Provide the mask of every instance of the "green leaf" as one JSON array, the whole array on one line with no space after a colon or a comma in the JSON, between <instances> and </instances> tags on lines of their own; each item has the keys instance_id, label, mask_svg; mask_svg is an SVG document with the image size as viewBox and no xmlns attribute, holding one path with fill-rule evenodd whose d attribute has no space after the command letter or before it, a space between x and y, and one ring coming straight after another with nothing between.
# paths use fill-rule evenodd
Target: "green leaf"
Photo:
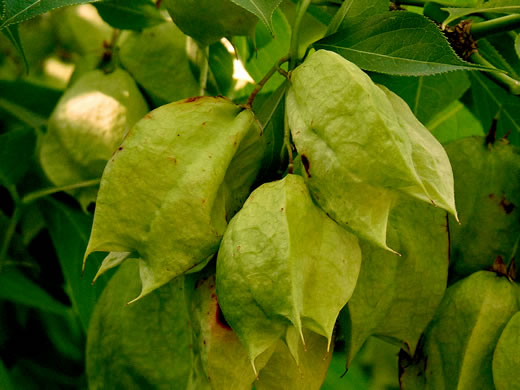
<instances>
[{"instance_id":1,"label":"green leaf","mask_svg":"<svg viewBox=\"0 0 520 390\"><path fill-rule=\"evenodd\" d=\"M372 335L391 340L413 355L421 334L434 315L446 289L449 259L449 242L446 215L443 211L412 199L400 198L390 215L387 234L389 245L402 253L401 257L362 241L361 245L363 260L357 286L350 300L340 316L342 330L345 334L345 341L348 367L366 340Z\"/></svg>"},{"instance_id":2,"label":"green leaf","mask_svg":"<svg viewBox=\"0 0 520 390\"><path fill-rule=\"evenodd\" d=\"M259 82L265 75L282 57L286 56L289 50L291 27L286 17L281 10L276 10L273 15L273 22L275 38L272 36L264 25L258 25L255 34L255 39L256 47L249 46L247 38L238 38L234 40L238 48L238 53L247 71L255 82ZM283 76L277 73L266 83L262 90L263 93L275 91L285 80Z\"/></svg>"},{"instance_id":3,"label":"green leaf","mask_svg":"<svg viewBox=\"0 0 520 390\"><path fill-rule=\"evenodd\" d=\"M217 42L209 46L209 68L211 85L215 85L215 95L228 95L234 83L233 76L234 69L233 56L226 48L222 42Z\"/></svg>"},{"instance_id":4,"label":"green leaf","mask_svg":"<svg viewBox=\"0 0 520 390\"><path fill-rule=\"evenodd\" d=\"M106 0L95 4L100 16L109 24L113 27L119 29L140 30L144 28L151 27L167 21L161 14L159 10L151 0Z\"/></svg>"},{"instance_id":5,"label":"green leaf","mask_svg":"<svg viewBox=\"0 0 520 390\"><path fill-rule=\"evenodd\" d=\"M86 367L90 389L125 389L172 387L183 389L197 389L206 390L206 386L192 387L187 385L194 365L193 351L188 294L182 277L162 287L141 300L130 305L126 303L140 292L138 261L130 260L122 265L108 284L97 304L88 329Z\"/></svg>"},{"instance_id":6,"label":"green leaf","mask_svg":"<svg viewBox=\"0 0 520 390\"><path fill-rule=\"evenodd\" d=\"M515 39L514 44L515 49L518 56L520 57L520 34L518 34Z\"/></svg>"},{"instance_id":7,"label":"green leaf","mask_svg":"<svg viewBox=\"0 0 520 390\"><path fill-rule=\"evenodd\" d=\"M298 361L299 336L304 337L302 329L308 329L326 338L330 346L334 326L337 316L352 294L356 283L361 261L361 256L357 238L341 228L314 204L302 177L288 174L284 179L275 182L263 184L252 193L240 211L232 220L224 235L217 259L217 292L224 315L247 349L250 360L254 363L256 357L271 347L284 336L294 357ZM287 340L286 332L292 333L292 328L297 338Z\"/></svg>"},{"instance_id":8,"label":"green leaf","mask_svg":"<svg viewBox=\"0 0 520 390\"><path fill-rule=\"evenodd\" d=\"M326 49L336 52L365 70L395 75L426 76L456 70L486 70L487 68L471 64L462 60L457 56L440 30L434 23L424 16L409 12L391 12L348 24L346 28L315 43L314 48L319 49Z\"/></svg>"},{"instance_id":9,"label":"green leaf","mask_svg":"<svg viewBox=\"0 0 520 390\"><path fill-rule=\"evenodd\" d=\"M0 80L0 97L4 103L2 105L5 110L32 127L38 127L46 126L46 119L52 112L62 94L61 91L22 80L12 81ZM8 109L12 106L12 110Z\"/></svg>"},{"instance_id":10,"label":"green leaf","mask_svg":"<svg viewBox=\"0 0 520 390\"><path fill-rule=\"evenodd\" d=\"M520 388L520 380L517 374L520 370L520 311L510 319L499 338L498 342L493 355L493 361L492 365L493 371L493 379L497 390L508 390Z\"/></svg>"},{"instance_id":11,"label":"green leaf","mask_svg":"<svg viewBox=\"0 0 520 390\"><path fill-rule=\"evenodd\" d=\"M491 63L496 67L500 69L508 72L513 78L518 78L518 74L512 65L506 60L502 54L506 54L505 50L499 50L491 43L489 39L480 39L478 42L478 51L485 59ZM502 37L502 41L506 38Z\"/></svg>"},{"instance_id":12,"label":"green leaf","mask_svg":"<svg viewBox=\"0 0 520 390\"><path fill-rule=\"evenodd\" d=\"M444 8L445 11L449 12L449 16L443 23L443 25L447 25L453 21L460 18L474 14L488 13L511 14L520 13L520 5L517 0L490 0L479 5L477 1L473 6L478 6L473 8Z\"/></svg>"},{"instance_id":13,"label":"green leaf","mask_svg":"<svg viewBox=\"0 0 520 390\"><path fill-rule=\"evenodd\" d=\"M0 387L4 390L14 390L14 388L10 378L9 372L7 368L5 366L1 359L0 360Z\"/></svg>"},{"instance_id":14,"label":"green leaf","mask_svg":"<svg viewBox=\"0 0 520 390\"><path fill-rule=\"evenodd\" d=\"M100 278L93 287L91 282L96 272L96 267L94 260L82 274L81 264L92 222L91 217L55 201L48 200L42 208L48 229L59 260L66 284L65 289L71 300L74 310L78 314L84 329L86 332L94 306L108 279L107 277Z\"/></svg>"},{"instance_id":15,"label":"green leaf","mask_svg":"<svg viewBox=\"0 0 520 390\"><path fill-rule=\"evenodd\" d=\"M222 97L197 97L165 105L148 114L134 126L105 168L97 201L93 229L85 257L96 251L137 252L141 259L142 296L176 277L204 265L217 250L228 221L240 207L257 175L264 147L260 129L252 113Z\"/></svg>"},{"instance_id":16,"label":"green leaf","mask_svg":"<svg viewBox=\"0 0 520 390\"><path fill-rule=\"evenodd\" d=\"M428 131L413 115L405 102L386 88L375 85L368 76L354 64L335 53L321 50L312 55L291 74L291 83L286 102L288 119L293 140L306 168L305 175L312 194L318 204L337 222L366 240L387 249L386 240L386 228L388 216L394 200L401 193L434 204L455 214L452 174L447 156L441 146Z\"/></svg>"},{"instance_id":17,"label":"green leaf","mask_svg":"<svg viewBox=\"0 0 520 390\"><path fill-rule=\"evenodd\" d=\"M474 136L483 136L484 132L480 123L467 107L457 100L455 101L431 119L426 125L426 126L440 143L443 144L462 138Z\"/></svg>"},{"instance_id":18,"label":"green leaf","mask_svg":"<svg viewBox=\"0 0 520 390\"><path fill-rule=\"evenodd\" d=\"M28 170L33 159L34 150L36 145L36 138L34 130L30 128L21 128L23 129L12 130L0 135L0 183L5 186L9 186L16 185Z\"/></svg>"},{"instance_id":19,"label":"green leaf","mask_svg":"<svg viewBox=\"0 0 520 390\"><path fill-rule=\"evenodd\" d=\"M17 24L57 8L72 5L88 3L93 2L97 0L3 0L5 5L6 12L0 15L0 29L2 29L13 24Z\"/></svg>"},{"instance_id":20,"label":"green leaf","mask_svg":"<svg viewBox=\"0 0 520 390\"><path fill-rule=\"evenodd\" d=\"M486 144L484 137L471 137L446 144L446 150L450 158L454 173L456 201L460 219L460 224L450 219L451 257L451 277L455 280L477 271L486 269L492 265L497 256L501 256L504 260L510 260L517 238L520 234L520 184L517 179L520 175L520 149L504 142L498 141L490 145Z\"/></svg>"},{"instance_id":21,"label":"green leaf","mask_svg":"<svg viewBox=\"0 0 520 390\"><path fill-rule=\"evenodd\" d=\"M492 370L493 352L502 331L512 316L519 310L518 297L520 293L520 285L510 282L507 278L488 271L480 271L460 281L449 288L424 336L424 346L413 359L413 365L406 368L403 375L420 377L428 389L494 389ZM421 388L416 386L403 386L404 390ZM410 381L402 378L401 384Z\"/></svg>"},{"instance_id":22,"label":"green leaf","mask_svg":"<svg viewBox=\"0 0 520 390\"><path fill-rule=\"evenodd\" d=\"M10 267L3 270L0 274L0 299L4 299L44 311L61 315L62 316L67 315L69 308L65 305L59 302L52 297L39 286L13 267Z\"/></svg>"},{"instance_id":23,"label":"green leaf","mask_svg":"<svg viewBox=\"0 0 520 390\"><path fill-rule=\"evenodd\" d=\"M520 115L517 114L520 112L520 97L512 95L480 73L471 73L470 78L472 86L472 98L474 103L473 108L475 114L481 122L486 133L491 127L493 120L497 119L497 137L502 137L508 134L508 139L514 144L520 146Z\"/></svg>"},{"instance_id":24,"label":"green leaf","mask_svg":"<svg viewBox=\"0 0 520 390\"><path fill-rule=\"evenodd\" d=\"M156 106L192 96L196 96L199 92L199 84L191 72L186 51L186 37L173 23L167 22L154 27L145 29L141 32L123 32L118 43L120 49L119 56L122 64L125 68L149 95Z\"/></svg>"},{"instance_id":25,"label":"green leaf","mask_svg":"<svg viewBox=\"0 0 520 390\"><path fill-rule=\"evenodd\" d=\"M402 98L408 105L415 116L424 124L454 101L460 98L469 87L470 82L465 72L459 71L430 76L410 77L393 76L374 73L370 75L374 82L384 85Z\"/></svg>"},{"instance_id":26,"label":"green leaf","mask_svg":"<svg viewBox=\"0 0 520 390\"><path fill-rule=\"evenodd\" d=\"M100 178L107 161L113 154L127 132L148 110L147 105L130 75L122 69L118 69L106 75L101 69L85 73L62 96L49 120L47 132L41 140L40 155L40 162L44 172L53 184L59 187ZM87 187L68 192L76 197L84 209L96 199L97 187Z\"/></svg>"},{"instance_id":27,"label":"green leaf","mask_svg":"<svg viewBox=\"0 0 520 390\"><path fill-rule=\"evenodd\" d=\"M22 58L27 72L29 71L29 66L24 50L21 40L19 32L18 25L11 25L2 30L4 34L11 42L16 49L18 53ZM1 12L0 15L4 15Z\"/></svg>"},{"instance_id":28,"label":"green leaf","mask_svg":"<svg viewBox=\"0 0 520 390\"><path fill-rule=\"evenodd\" d=\"M234 3L238 5L252 13L258 17L268 28L271 33L274 34L274 28L272 23L272 19L273 13L278 7L283 0L230 0Z\"/></svg>"}]
</instances>

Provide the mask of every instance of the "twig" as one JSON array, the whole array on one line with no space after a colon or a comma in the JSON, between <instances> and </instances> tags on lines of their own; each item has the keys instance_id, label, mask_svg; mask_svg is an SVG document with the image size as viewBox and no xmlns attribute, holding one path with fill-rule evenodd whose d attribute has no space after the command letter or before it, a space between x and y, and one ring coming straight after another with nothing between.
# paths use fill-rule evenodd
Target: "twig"
<instances>
[{"instance_id":1,"label":"twig","mask_svg":"<svg viewBox=\"0 0 520 390\"><path fill-rule=\"evenodd\" d=\"M284 70L279 67L283 64L288 61L288 57L282 57L267 73L262 79L262 80L258 82L253 90L244 106L250 109L256 97L261 90L264 86L269 80L277 71L286 77L288 77L288 73Z\"/></svg>"}]
</instances>

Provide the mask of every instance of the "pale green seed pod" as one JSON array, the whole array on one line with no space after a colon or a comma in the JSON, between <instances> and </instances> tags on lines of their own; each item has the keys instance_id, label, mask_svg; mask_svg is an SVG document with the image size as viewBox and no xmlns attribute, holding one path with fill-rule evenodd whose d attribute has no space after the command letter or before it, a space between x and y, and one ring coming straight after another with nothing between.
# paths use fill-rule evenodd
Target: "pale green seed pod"
<instances>
[{"instance_id":1,"label":"pale green seed pod","mask_svg":"<svg viewBox=\"0 0 520 390\"><path fill-rule=\"evenodd\" d=\"M429 132L413 115L402 99L385 88L376 86L362 70L336 53L319 49L291 73L291 82L286 101L287 113L293 139L305 169L306 179L314 199L339 224L379 246L386 248L386 229L389 212L398 194L405 194L445 209L455 214L452 173L448 158L442 147Z\"/></svg>"},{"instance_id":2,"label":"pale green seed pod","mask_svg":"<svg viewBox=\"0 0 520 390\"><path fill-rule=\"evenodd\" d=\"M97 202L92 232L85 256L96 251L133 252L141 259L142 296L182 274L195 271L206 264L217 251L228 222L240 207L247 196L259 170L264 148L261 130L252 112L237 105L225 98L196 97L162 106L148 114L134 126L108 164L104 172ZM109 259L111 267L125 260L123 253L119 260Z\"/></svg>"},{"instance_id":3,"label":"pale green seed pod","mask_svg":"<svg viewBox=\"0 0 520 390\"><path fill-rule=\"evenodd\" d=\"M509 321L503 331L499 339L493 355L493 379L497 390L520 390L520 312L517 312Z\"/></svg>"},{"instance_id":4,"label":"pale green seed pod","mask_svg":"<svg viewBox=\"0 0 520 390\"><path fill-rule=\"evenodd\" d=\"M262 185L253 192L237 215L232 220L224 236L217 259L217 291L222 309L226 318L246 347L251 361L272 346L280 339L285 338L291 352L298 362L298 346L304 342L303 328L308 329L326 339L330 346L335 322L339 312L349 299L355 287L361 263L361 254L357 238L339 226L314 204L303 179L296 175L287 175L284 179ZM288 332L297 337L287 337Z\"/></svg>"},{"instance_id":5,"label":"pale green seed pod","mask_svg":"<svg viewBox=\"0 0 520 390\"><path fill-rule=\"evenodd\" d=\"M41 166L51 182L57 186L69 185L88 180L100 178L106 164L121 142L125 133L143 116L148 112L148 107L131 76L123 69L117 69L111 73L107 74L100 70L88 72L78 79L62 96L49 119L47 131L41 140L40 157ZM87 188L70 192L80 201L84 208L96 198L97 188Z\"/></svg>"},{"instance_id":6,"label":"pale green seed pod","mask_svg":"<svg viewBox=\"0 0 520 390\"><path fill-rule=\"evenodd\" d=\"M224 37L229 37L239 35L251 35L254 31L258 18L248 11L229 0L165 0L164 3L174 22L185 34L190 36L201 43L207 45L215 42Z\"/></svg>"}]
</instances>

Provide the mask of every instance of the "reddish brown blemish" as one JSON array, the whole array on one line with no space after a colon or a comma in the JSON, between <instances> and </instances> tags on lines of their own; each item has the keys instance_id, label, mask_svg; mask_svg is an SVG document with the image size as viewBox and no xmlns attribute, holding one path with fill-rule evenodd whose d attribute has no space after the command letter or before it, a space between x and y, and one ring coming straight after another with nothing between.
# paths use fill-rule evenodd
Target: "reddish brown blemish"
<instances>
[{"instance_id":1,"label":"reddish brown blemish","mask_svg":"<svg viewBox=\"0 0 520 390\"><path fill-rule=\"evenodd\" d=\"M169 160L173 162L175 164L177 164L177 159L174 157L167 157L168 159Z\"/></svg>"},{"instance_id":2,"label":"reddish brown blemish","mask_svg":"<svg viewBox=\"0 0 520 390\"><path fill-rule=\"evenodd\" d=\"M206 122L204 122L203 121L202 126L204 126L208 123Z\"/></svg>"},{"instance_id":3,"label":"reddish brown blemish","mask_svg":"<svg viewBox=\"0 0 520 390\"><path fill-rule=\"evenodd\" d=\"M509 214L513 212L515 208L515 206L512 202L508 201L505 197L503 197L500 202L500 206L502 207L506 214Z\"/></svg>"},{"instance_id":4,"label":"reddish brown blemish","mask_svg":"<svg viewBox=\"0 0 520 390\"><path fill-rule=\"evenodd\" d=\"M123 150L123 148L121 145L118 149L119 151Z\"/></svg>"},{"instance_id":5,"label":"reddish brown blemish","mask_svg":"<svg viewBox=\"0 0 520 390\"><path fill-rule=\"evenodd\" d=\"M493 199L495 195L493 193L489 194L488 198L489 197L491 199Z\"/></svg>"},{"instance_id":6,"label":"reddish brown blemish","mask_svg":"<svg viewBox=\"0 0 520 390\"><path fill-rule=\"evenodd\" d=\"M302 154L301 157L302 162L304 166L305 171L306 173L309 178L311 177L310 170L310 162L306 156L307 155Z\"/></svg>"},{"instance_id":7,"label":"reddish brown blemish","mask_svg":"<svg viewBox=\"0 0 520 390\"><path fill-rule=\"evenodd\" d=\"M237 247L237 252L240 252L241 247L239 244Z\"/></svg>"},{"instance_id":8,"label":"reddish brown blemish","mask_svg":"<svg viewBox=\"0 0 520 390\"><path fill-rule=\"evenodd\" d=\"M217 324L219 324L222 328L226 329L231 330L231 328L228 323L224 316L220 307L217 302L216 318Z\"/></svg>"},{"instance_id":9,"label":"reddish brown blemish","mask_svg":"<svg viewBox=\"0 0 520 390\"><path fill-rule=\"evenodd\" d=\"M202 199L202 204L205 204L206 203L206 199Z\"/></svg>"},{"instance_id":10,"label":"reddish brown blemish","mask_svg":"<svg viewBox=\"0 0 520 390\"><path fill-rule=\"evenodd\" d=\"M153 117L151 113L149 113L145 115L144 118L148 119L152 119Z\"/></svg>"},{"instance_id":11,"label":"reddish brown blemish","mask_svg":"<svg viewBox=\"0 0 520 390\"><path fill-rule=\"evenodd\" d=\"M196 101L203 98L202 96L194 96L196 97L191 97L184 100L184 103L188 103Z\"/></svg>"}]
</instances>

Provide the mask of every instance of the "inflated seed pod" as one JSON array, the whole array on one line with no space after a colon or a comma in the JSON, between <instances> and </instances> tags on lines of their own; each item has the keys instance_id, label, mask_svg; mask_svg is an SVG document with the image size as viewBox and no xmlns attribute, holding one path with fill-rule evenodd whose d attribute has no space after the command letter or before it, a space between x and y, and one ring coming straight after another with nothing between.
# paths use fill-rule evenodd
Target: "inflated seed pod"
<instances>
[{"instance_id":1,"label":"inflated seed pod","mask_svg":"<svg viewBox=\"0 0 520 390\"><path fill-rule=\"evenodd\" d=\"M401 385L404 390L425 389L431 390L444 389L448 390L461 389L495 389L492 367L494 350L504 329L512 316L520 310L520 285L511 281L505 276L488 271L479 271L449 287L432 321L425 332L422 344L412 359L401 359L400 363L402 368Z\"/></svg>"},{"instance_id":2,"label":"inflated seed pod","mask_svg":"<svg viewBox=\"0 0 520 390\"><path fill-rule=\"evenodd\" d=\"M330 346L335 322L339 312L351 296L356 284L361 262L361 254L357 238L339 226L314 204L302 177L288 174L284 179L262 185L250 195L244 206L232 220L224 235L217 259L217 292L224 315L247 349L249 357L254 364L256 357L283 338L297 361L299 346L305 340L303 329L307 329L325 338ZM287 337L287 331L298 337Z\"/></svg>"},{"instance_id":3,"label":"inflated seed pod","mask_svg":"<svg viewBox=\"0 0 520 390\"><path fill-rule=\"evenodd\" d=\"M366 74L354 64L335 53L323 50L319 50L308 57L305 62L293 71L286 103L288 119L293 139L305 169L305 176L313 197L323 210L341 225L379 246L386 248L386 229L389 212L398 195L404 194L435 205L455 214L452 173L448 158L442 147L429 132L414 116L402 99L385 88L375 85Z\"/></svg>"},{"instance_id":4,"label":"inflated seed pod","mask_svg":"<svg viewBox=\"0 0 520 390\"><path fill-rule=\"evenodd\" d=\"M41 140L40 161L43 170L52 183L59 187L101 177L105 165L122 141L123 137L136 122L148 112L147 105L131 76L123 69L117 69L107 74L100 70L91 71L82 75L62 96L49 119L47 131ZM76 196L84 208L96 199L97 188L85 188L69 192Z\"/></svg>"},{"instance_id":5,"label":"inflated seed pod","mask_svg":"<svg viewBox=\"0 0 520 390\"><path fill-rule=\"evenodd\" d=\"M259 170L264 148L261 130L252 112L236 105L226 98L198 97L169 104L152 111L134 126L109 162L104 172L97 202L92 231L85 257L96 251L110 251L122 253L117 259L110 258L110 265L114 266L124 260L125 252L140 257L141 297L183 273L192 272L205 265L216 252L228 222L246 198Z\"/></svg>"},{"instance_id":6,"label":"inflated seed pod","mask_svg":"<svg viewBox=\"0 0 520 390\"><path fill-rule=\"evenodd\" d=\"M520 389L520 357L520 311L510 319L499 338L498 342L493 355L493 380L497 390L516 390Z\"/></svg>"}]
</instances>

